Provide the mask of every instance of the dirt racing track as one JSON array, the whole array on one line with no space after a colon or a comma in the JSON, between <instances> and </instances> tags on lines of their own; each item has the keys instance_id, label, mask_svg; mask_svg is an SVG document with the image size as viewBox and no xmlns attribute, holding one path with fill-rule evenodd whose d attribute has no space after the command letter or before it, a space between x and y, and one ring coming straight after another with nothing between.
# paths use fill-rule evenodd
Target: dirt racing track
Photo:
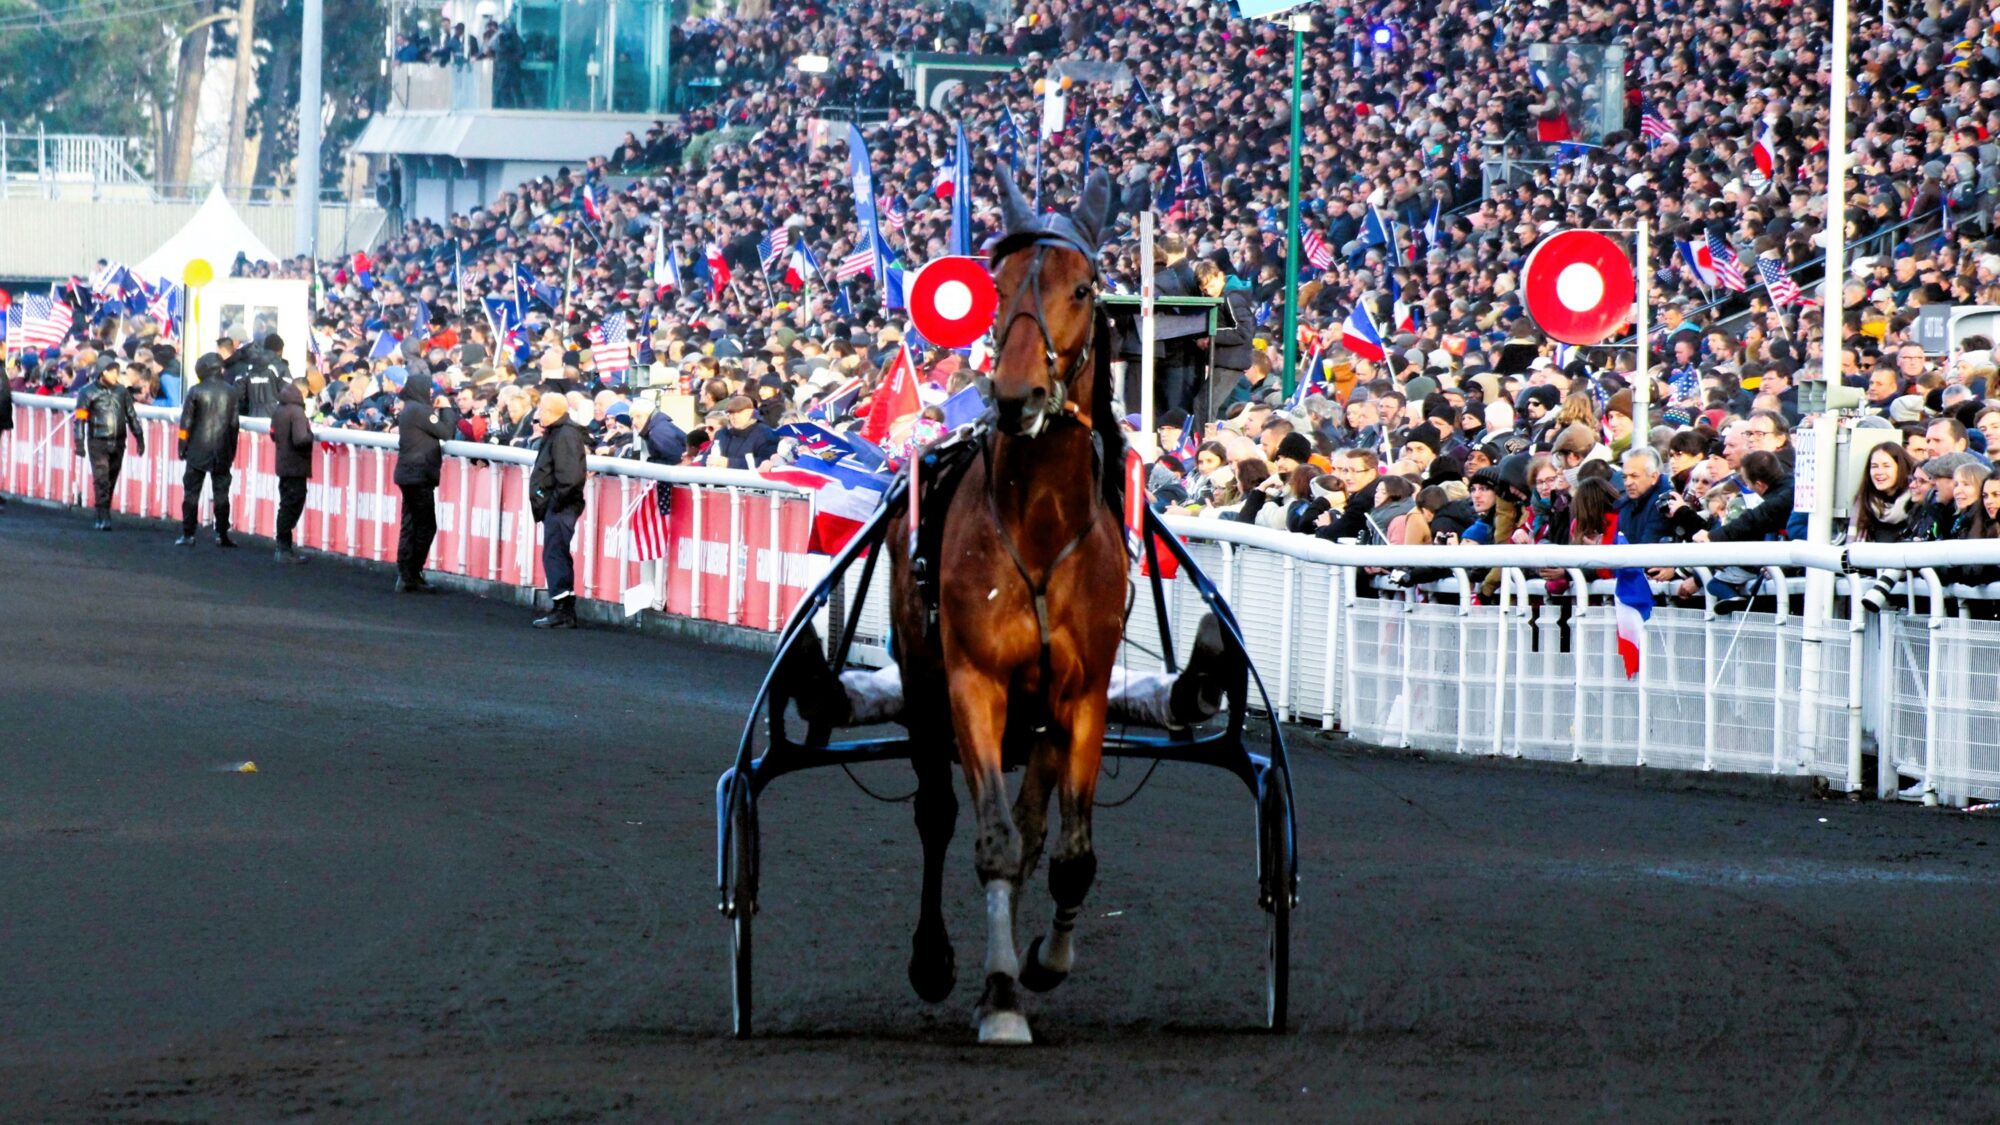
<instances>
[{"instance_id":1,"label":"dirt racing track","mask_svg":"<svg viewBox=\"0 0 2000 1125\"><path fill-rule=\"evenodd\" d=\"M1081 922L1077 974L1029 1007L1038 1045L1010 1053L971 1045L980 929L964 811L946 885L960 987L943 1006L923 1006L904 979L920 854L907 806L875 803L834 770L780 779L764 796L756 1040L728 1039L727 928L715 912L713 792L765 659L620 631L534 635L522 610L464 596L395 598L386 572L329 561L281 569L263 548L175 550L158 527L92 534L84 516L13 506L0 519L0 1120L184 1120L1185 1119L1530 1120L1993 1120L2000 1117L1996 942L2000 919L2000 824L1979 814L1810 799L1801 789L1724 779L1563 771L1383 754L1298 731L1292 742L1302 850L1289 1035L1261 1033L1263 957L1248 796L1220 771L1164 765L1137 801L1096 818L1100 875ZM1027 933L1047 922L1040 879L1023 899ZM863 774L879 790L906 792L906 769ZM1099 795L1116 801L1144 771L1128 765Z\"/></svg>"}]
</instances>

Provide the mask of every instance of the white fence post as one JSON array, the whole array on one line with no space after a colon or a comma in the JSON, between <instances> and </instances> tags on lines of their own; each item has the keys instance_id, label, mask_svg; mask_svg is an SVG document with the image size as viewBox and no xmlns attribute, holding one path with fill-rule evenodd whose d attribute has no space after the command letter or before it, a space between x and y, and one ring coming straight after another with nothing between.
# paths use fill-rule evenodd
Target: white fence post
<instances>
[{"instance_id":1,"label":"white fence post","mask_svg":"<svg viewBox=\"0 0 2000 1125\"><path fill-rule=\"evenodd\" d=\"M1295 636L1294 619L1296 612L1296 558L1288 555L1282 558L1283 587L1280 604L1279 679L1279 697L1276 704L1280 720L1291 722L1293 645Z\"/></svg>"},{"instance_id":2,"label":"white fence post","mask_svg":"<svg viewBox=\"0 0 2000 1125\"><path fill-rule=\"evenodd\" d=\"M1329 567L1327 571L1328 579L1328 610L1323 669L1322 730L1330 731L1336 728L1336 715L1345 716L1345 700L1337 697L1336 665L1337 653L1341 642L1342 620L1345 611L1342 582L1342 573L1345 568Z\"/></svg>"}]
</instances>

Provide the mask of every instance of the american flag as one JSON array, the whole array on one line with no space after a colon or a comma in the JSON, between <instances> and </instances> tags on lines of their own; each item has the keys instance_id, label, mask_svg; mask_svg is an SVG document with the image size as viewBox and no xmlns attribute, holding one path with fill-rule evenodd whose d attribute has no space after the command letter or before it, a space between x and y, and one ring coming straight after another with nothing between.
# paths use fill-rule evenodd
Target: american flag
<instances>
[{"instance_id":1,"label":"american flag","mask_svg":"<svg viewBox=\"0 0 2000 1125\"><path fill-rule=\"evenodd\" d=\"M1334 263L1334 255L1317 229L1307 228L1302 236L1302 244L1303 256L1313 267L1322 271L1331 269Z\"/></svg>"},{"instance_id":2,"label":"american flag","mask_svg":"<svg viewBox=\"0 0 2000 1125\"><path fill-rule=\"evenodd\" d=\"M640 562L655 561L666 557L668 553L669 537L666 513L670 508L670 493L665 486L656 483L649 488L647 495L637 501L629 526L635 560Z\"/></svg>"},{"instance_id":3,"label":"american flag","mask_svg":"<svg viewBox=\"0 0 2000 1125\"><path fill-rule=\"evenodd\" d=\"M10 345L18 349L59 347L69 334L73 321L73 312L70 306L53 294L27 296L21 299L21 330L18 339L10 334Z\"/></svg>"},{"instance_id":4,"label":"american flag","mask_svg":"<svg viewBox=\"0 0 2000 1125\"><path fill-rule=\"evenodd\" d=\"M873 275L873 253L865 246L857 249L839 262L835 270L834 278L838 282L844 282L858 276Z\"/></svg>"},{"instance_id":5,"label":"american flag","mask_svg":"<svg viewBox=\"0 0 2000 1125\"><path fill-rule=\"evenodd\" d=\"M1707 239L1713 270L1719 283L1733 292L1743 292L1748 286L1739 258L1725 240L1716 232L1708 232Z\"/></svg>"},{"instance_id":6,"label":"american flag","mask_svg":"<svg viewBox=\"0 0 2000 1125\"><path fill-rule=\"evenodd\" d=\"M760 240L759 251L762 268L767 271L774 265L784 260L788 255L791 239L790 229L782 224L771 229L764 239Z\"/></svg>"},{"instance_id":7,"label":"american flag","mask_svg":"<svg viewBox=\"0 0 2000 1125\"><path fill-rule=\"evenodd\" d=\"M1678 141L1677 135L1672 125L1662 116L1651 102L1642 102L1640 132L1651 145L1663 142Z\"/></svg>"},{"instance_id":8,"label":"american flag","mask_svg":"<svg viewBox=\"0 0 2000 1125\"><path fill-rule=\"evenodd\" d=\"M1758 258L1759 273L1774 304L1781 309L1801 302L1803 295L1798 285L1790 277L1782 261L1773 255Z\"/></svg>"},{"instance_id":9,"label":"american flag","mask_svg":"<svg viewBox=\"0 0 2000 1125\"><path fill-rule=\"evenodd\" d=\"M907 205L899 195L889 193L880 197L877 202L878 209L882 222L891 229L901 233L905 229L907 214Z\"/></svg>"},{"instance_id":10,"label":"american flag","mask_svg":"<svg viewBox=\"0 0 2000 1125\"><path fill-rule=\"evenodd\" d=\"M629 323L625 313L616 311L606 315L598 325L589 331L594 368L601 373L621 371L631 368L629 341Z\"/></svg>"}]
</instances>

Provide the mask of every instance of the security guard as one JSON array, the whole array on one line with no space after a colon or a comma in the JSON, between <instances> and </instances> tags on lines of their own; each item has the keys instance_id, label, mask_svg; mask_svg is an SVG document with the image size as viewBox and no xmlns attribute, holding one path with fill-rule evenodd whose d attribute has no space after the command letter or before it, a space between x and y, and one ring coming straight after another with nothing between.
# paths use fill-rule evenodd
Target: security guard
<instances>
[{"instance_id":1,"label":"security guard","mask_svg":"<svg viewBox=\"0 0 2000 1125\"><path fill-rule=\"evenodd\" d=\"M86 436L87 453L93 476L96 531L111 531L110 509L114 492L121 473L127 438L132 439L142 457L145 452L144 436L130 390L118 382L118 369L115 363L105 362L98 370L99 379L79 392L76 410L77 424Z\"/></svg>"},{"instance_id":2,"label":"security guard","mask_svg":"<svg viewBox=\"0 0 2000 1125\"><path fill-rule=\"evenodd\" d=\"M198 382L184 397L179 424L179 453L185 463L181 534L174 544L190 548L194 546L204 479L211 483L218 546L226 549L238 546L230 536L232 471L239 439L239 391L225 378L223 360L213 351L200 357L194 366Z\"/></svg>"},{"instance_id":3,"label":"security guard","mask_svg":"<svg viewBox=\"0 0 2000 1125\"><path fill-rule=\"evenodd\" d=\"M570 544L586 506L585 489L589 440L586 430L567 417L567 404L563 395L550 393L542 396L536 417L540 443L529 481L530 510L543 527L543 566L552 604L550 613L533 621L534 628L573 629L577 627L574 591L574 567Z\"/></svg>"},{"instance_id":4,"label":"security guard","mask_svg":"<svg viewBox=\"0 0 2000 1125\"><path fill-rule=\"evenodd\" d=\"M435 493L441 478L442 443L456 437L458 414L446 396L433 394L431 375L411 371L404 382L398 416L399 456L394 478L403 498L398 542L396 591L400 593L431 593L436 591L421 574L436 534Z\"/></svg>"}]
</instances>

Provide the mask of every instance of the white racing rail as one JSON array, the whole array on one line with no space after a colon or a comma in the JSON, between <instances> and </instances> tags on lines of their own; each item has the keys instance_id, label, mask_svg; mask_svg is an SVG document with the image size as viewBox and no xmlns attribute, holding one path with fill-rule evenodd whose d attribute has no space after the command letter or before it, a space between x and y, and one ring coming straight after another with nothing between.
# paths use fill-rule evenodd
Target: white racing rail
<instances>
[{"instance_id":1,"label":"white racing rail","mask_svg":"<svg viewBox=\"0 0 2000 1125\"><path fill-rule=\"evenodd\" d=\"M1555 761L1824 777L1836 791L1860 788L1866 753L1878 752L1877 795L1892 794L1900 770L1945 804L2000 798L2000 622L1971 619L1966 607L2000 591L1948 586L1951 567L2000 563L2000 541L1819 547L1790 542L1585 547L1515 546L1395 547L1347 545L1221 520L1169 519L1234 607L1282 720L1313 722L1382 744ZM822 570L804 553L809 520L800 490L752 474L591 458L595 490L577 554L584 595L610 601L648 579L667 613L775 630ZM439 498L441 535L432 566L530 590L539 583L533 527L524 500L529 451L453 441ZM1707 594L1700 610L1657 605L1644 632L1638 674L1629 680L1618 652L1611 583L1588 572L1627 566L1688 568L1704 581L1721 567L1742 567L1791 592L1809 570L1839 577L1836 613L1821 619L1785 611L1717 616ZM389 484L394 435L319 429L322 447L301 544L368 558L393 558L398 496ZM31 419L0 442L0 490L57 500L88 497L88 473L67 446L69 400L17 395L17 418ZM628 522L653 482L675 486L672 567L642 568L631 555ZM178 462L130 458L119 509L175 519L179 510ZM1438 605L1415 591L1377 591L1366 568L1436 568L1454 576L1433 590L1471 590L1498 567L1490 599ZM247 528L267 534L275 502L266 442L245 438L235 493L250 500ZM857 657L886 659L886 578L879 576L863 607ZM1162 667L1155 613L1135 602L1123 658L1139 667ZM1909 573L1887 613L1864 613L1858 599L1878 568ZM1169 584L1172 631L1185 646L1203 607L1189 582ZM151 448L169 448L173 411L143 409ZM1576 597L1547 600L1541 570L1562 571Z\"/></svg>"},{"instance_id":2,"label":"white racing rail","mask_svg":"<svg viewBox=\"0 0 2000 1125\"><path fill-rule=\"evenodd\" d=\"M674 615L770 631L779 628L824 568L806 552L811 518L804 490L750 472L660 465L591 456L588 506L573 547L580 596L616 605L657 607ZM531 451L481 443L449 442L436 499L439 532L426 568L515 589L525 601L542 585L538 526L528 511L527 478L535 457ZM316 427L319 444L298 540L302 547L381 562L395 558L402 495L394 484L396 435ZM90 469L73 449L70 398L16 395L16 430L0 438L0 491L65 503L90 503ZM113 508L130 515L179 520L184 467L175 454L176 410L141 407L148 453L128 452ZM267 421L246 419L231 488L234 526L255 534L274 535L277 489ZM672 490L672 514L661 519L671 554L662 564L640 561L636 534L655 485Z\"/></svg>"}]
</instances>

